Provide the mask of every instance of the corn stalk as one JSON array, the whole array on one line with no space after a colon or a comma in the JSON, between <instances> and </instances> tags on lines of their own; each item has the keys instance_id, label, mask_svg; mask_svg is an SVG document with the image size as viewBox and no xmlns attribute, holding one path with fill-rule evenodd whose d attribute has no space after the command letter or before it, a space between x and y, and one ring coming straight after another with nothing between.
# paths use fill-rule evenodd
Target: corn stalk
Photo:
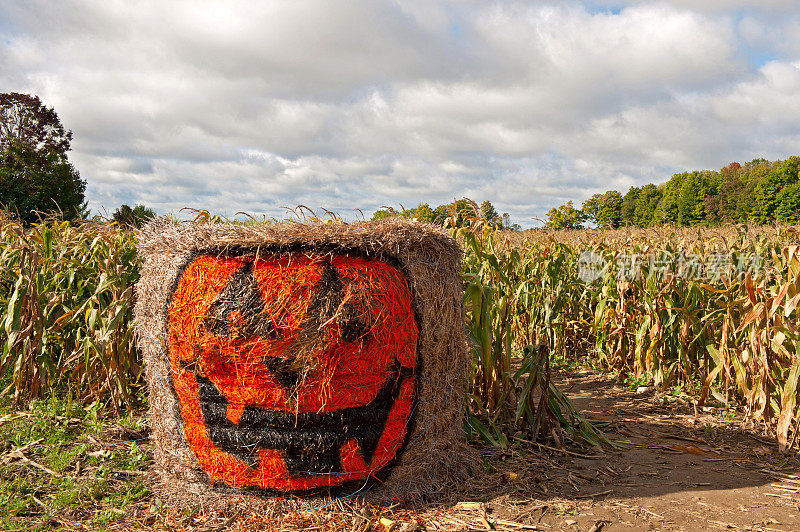
<instances>
[{"instance_id":1,"label":"corn stalk","mask_svg":"<svg viewBox=\"0 0 800 532\"><path fill-rule=\"evenodd\" d=\"M113 226L94 224L73 225L65 221L48 221L26 228L0 215L0 308L5 309L2 316L0 370L4 383L3 394L11 395L16 402L41 396L55 388L68 386L85 400L110 398L113 405L118 407L132 403L131 389L138 381L141 371L131 333L132 287L139 275L133 235L118 230Z\"/></svg>"}]
</instances>

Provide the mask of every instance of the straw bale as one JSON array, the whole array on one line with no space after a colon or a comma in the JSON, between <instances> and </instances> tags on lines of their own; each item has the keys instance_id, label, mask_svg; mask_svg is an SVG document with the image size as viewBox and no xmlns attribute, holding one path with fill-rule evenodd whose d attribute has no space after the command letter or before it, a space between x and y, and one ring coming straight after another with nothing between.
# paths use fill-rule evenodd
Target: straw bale
<instances>
[{"instance_id":1,"label":"straw bale","mask_svg":"<svg viewBox=\"0 0 800 532\"><path fill-rule=\"evenodd\" d=\"M461 252L456 242L437 228L428 224L393 219L379 222L257 225L201 223L179 224L162 217L148 224L139 234L139 250L144 260L141 278L137 286L134 324L137 341L145 362L155 466L154 477L157 491L169 500L181 503L203 502L218 507L236 504L269 506L272 512L313 505L308 496L326 497L356 494L374 500L424 501L438 498L477 469L477 457L463 440L464 377L467 361L462 293L459 271ZM416 324L416 400L404 445L382 482L363 482L330 489L271 491L236 488L212 481L187 440L187 425L183 417L170 355L170 303L187 267L197 256L236 256L241 254L277 258L334 260L338 257L369 257L395 266L405 275ZM323 348L318 336L301 331L297 336L304 342L294 363L272 373L279 373L296 386L312 368L314 351ZM325 317L343 305L338 301L309 303L318 306L318 315ZM205 325L221 334L225 332L227 314L220 314ZM322 327L321 318L307 326L311 332ZM233 298L257 310L241 293ZM354 338L363 333L357 328L349 334ZM240 284L246 288L248 280L243 278Z\"/></svg>"}]
</instances>

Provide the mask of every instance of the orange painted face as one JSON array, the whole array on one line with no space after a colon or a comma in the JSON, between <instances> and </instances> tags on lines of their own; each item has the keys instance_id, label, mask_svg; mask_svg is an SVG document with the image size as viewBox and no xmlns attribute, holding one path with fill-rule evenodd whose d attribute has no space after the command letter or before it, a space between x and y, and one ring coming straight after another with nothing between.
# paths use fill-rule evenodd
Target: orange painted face
<instances>
[{"instance_id":1,"label":"orange painted face","mask_svg":"<svg viewBox=\"0 0 800 532\"><path fill-rule=\"evenodd\" d=\"M202 255L191 261L177 280L168 309L168 339L174 389L181 407L186 441L213 483L290 492L337 486L354 481L364 481L386 471L405 443L416 400L418 331L406 278L396 267L376 259L350 256L312 257L299 253L287 256Z\"/></svg>"}]
</instances>

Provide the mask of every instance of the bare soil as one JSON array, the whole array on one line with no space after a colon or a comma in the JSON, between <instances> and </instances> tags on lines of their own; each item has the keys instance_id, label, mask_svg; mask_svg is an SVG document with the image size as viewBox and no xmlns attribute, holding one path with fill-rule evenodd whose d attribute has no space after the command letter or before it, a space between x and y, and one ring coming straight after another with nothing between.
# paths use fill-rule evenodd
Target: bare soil
<instances>
[{"instance_id":1,"label":"bare soil","mask_svg":"<svg viewBox=\"0 0 800 532\"><path fill-rule=\"evenodd\" d=\"M481 483L489 496L485 505L462 512L462 521L475 528L488 528L481 513L485 510L485 520L497 529L532 530L620 531L625 530L710 530L719 529L800 531L800 461L797 454L778 454L775 441L760 436L737 414L712 408L697 408L691 400L682 400L643 390L636 392L619 387L611 377L586 372L561 375L559 385L587 418L597 422L609 422L604 432L613 440L630 442L624 449L609 452L598 450L569 454L562 451L543 449L533 457L510 453L491 483ZM469 503L463 502L453 508L458 516L458 508L470 508Z\"/></svg>"}]
</instances>

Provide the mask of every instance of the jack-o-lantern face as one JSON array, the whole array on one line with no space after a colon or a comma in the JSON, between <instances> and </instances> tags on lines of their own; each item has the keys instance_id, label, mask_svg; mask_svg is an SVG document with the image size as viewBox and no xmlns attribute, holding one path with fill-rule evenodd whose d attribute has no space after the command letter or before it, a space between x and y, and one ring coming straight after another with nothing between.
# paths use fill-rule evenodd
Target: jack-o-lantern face
<instances>
[{"instance_id":1,"label":"jack-o-lantern face","mask_svg":"<svg viewBox=\"0 0 800 532\"><path fill-rule=\"evenodd\" d=\"M181 409L187 443L213 483L285 491L305 491L365 480L387 469L405 442L416 399L418 331L406 277L395 267L378 259L348 256L314 257L299 253L287 256L229 255L201 255L190 262L178 279L168 308L168 340L174 387Z\"/></svg>"}]
</instances>

